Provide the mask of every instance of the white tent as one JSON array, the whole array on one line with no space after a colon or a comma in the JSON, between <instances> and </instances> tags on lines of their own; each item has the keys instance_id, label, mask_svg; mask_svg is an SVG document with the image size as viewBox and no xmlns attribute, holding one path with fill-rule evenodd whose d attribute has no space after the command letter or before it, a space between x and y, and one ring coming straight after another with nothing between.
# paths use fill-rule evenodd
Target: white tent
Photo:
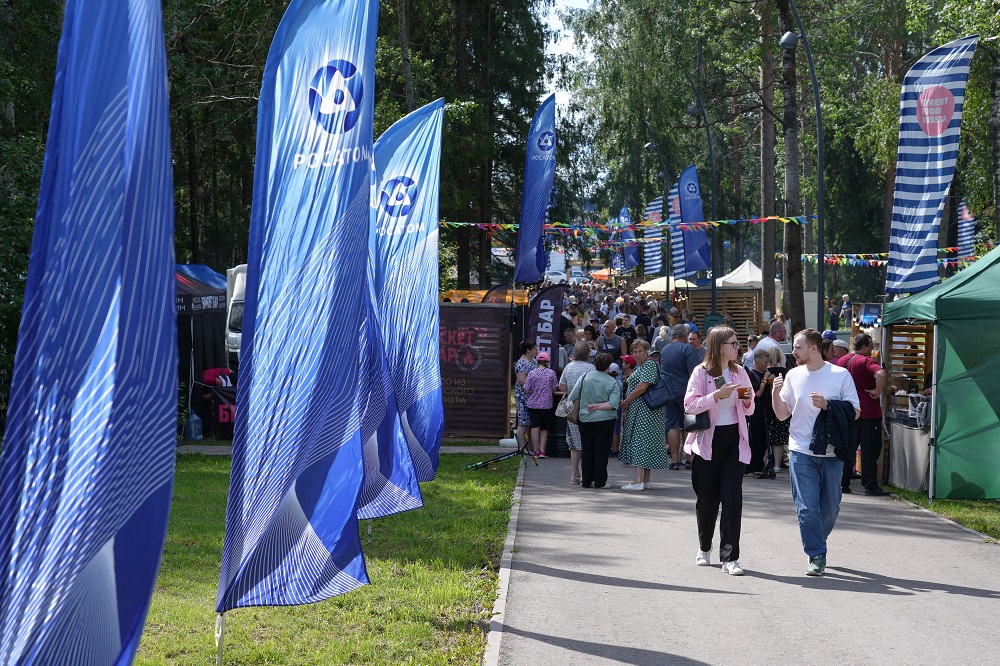
<instances>
[{"instance_id":1,"label":"white tent","mask_svg":"<svg viewBox=\"0 0 1000 666\"><path fill-rule=\"evenodd\" d=\"M762 271L752 261L748 260L728 274L718 278L716 282L717 286L741 286L762 288ZM780 282L776 279L776 283Z\"/></svg>"},{"instance_id":2,"label":"white tent","mask_svg":"<svg viewBox=\"0 0 1000 666\"><path fill-rule=\"evenodd\" d=\"M752 287L760 289L763 285L762 270L751 261L748 260L728 274L719 278L716 282L717 287ZM781 303L782 293L781 281L775 278L775 293L776 303Z\"/></svg>"},{"instance_id":3,"label":"white tent","mask_svg":"<svg viewBox=\"0 0 1000 666\"><path fill-rule=\"evenodd\" d=\"M644 292L667 292L667 277L664 276L651 280L636 287L637 291ZM669 289L673 290L677 288L693 288L697 285L686 280L675 280L670 277L669 284Z\"/></svg>"}]
</instances>

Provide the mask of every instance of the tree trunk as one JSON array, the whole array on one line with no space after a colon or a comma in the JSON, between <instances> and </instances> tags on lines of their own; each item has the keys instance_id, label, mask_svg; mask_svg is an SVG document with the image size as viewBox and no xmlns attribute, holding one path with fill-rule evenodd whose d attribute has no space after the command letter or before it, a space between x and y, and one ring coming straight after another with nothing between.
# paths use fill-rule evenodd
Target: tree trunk
<instances>
[{"instance_id":1,"label":"tree trunk","mask_svg":"<svg viewBox=\"0 0 1000 666\"><path fill-rule=\"evenodd\" d=\"M894 155L887 166L884 187L883 234L883 251L888 252L890 247L893 202L896 173L896 159ZM901 64L902 32L905 28L905 13L901 12L897 14L897 32L887 55L886 66L887 76L895 81L900 82L902 78Z\"/></svg>"},{"instance_id":2,"label":"tree trunk","mask_svg":"<svg viewBox=\"0 0 1000 666\"><path fill-rule=\"evenodd\" d=\"M993 194L994 216L996 228L1000 233L1000 52L991 46L986 51L992 56L993 64L991 83L991 98L988 127L993 159Z\"/></svg>"},{"instance_id":3,"label":"tree trunk","mask_svg":"<svg viewBox=\"0 0 1000 666\"><path fill-rule=\"evenodd\" d=\"M468 49L468 23L466 0L457 0L455 5L456 61L456 74L457 92L464 101L469 92L469 75L470 65ZM457 235L458 244L457 251L457 285L459 289L468 289L470 285L471 261L471 227L465 226L459 228ZM468 222L474 218L468 217L472 209L470 196L472 180L471 175L472 166L470 158L467 153L464 157L465 166L461 171L460 185L463 204L468 200L468 205L462 205L460 209L463 215L461 222ZM463 124L461 131L464 137L469 134L469 128Z\"/></svg>"},{"instance_id":4,"label":"tree trunk","mask_svg":"<svg viewBox=\"0 0 1000 666\"><path fill-rule=\"evenodd\" d=\"M801 206L798 113L798 91L796 83L796 49L782 48L783 131L785 154L785 215L789 217L801 215ZM785 255L785 263L783 273L785 312L795 328L805 328L805 313L803 291L801 227L797 224L789 223L784 225L783 251ZM795 28L788 0L778 0L779 20L779 30L782 34Z\"/></svg>"},{"instance_id":5,"label":"tree trunk","mask_svg":"<svg viewBox=\"0 0 1000 666\"><path fill-rule=\"evenodd\" d=\"M488 289L492 287L489 273L489 269L492 257L491 250L491 233L485 230L479 230L479 281L480 289ZM491 222L492 209L491 204L491 191L492 165L487 155L487 162L483 165L480 202L480 224L487 224Z\"/></svg>"},{"instance_id":6,"label":"tree trunk","mask_svg":"<svg viewBox=\"0 0 1000 666\"><path fill-rule=\"evenodd\" d=\"M398 26L402 60L404 72L405 90L405 100L407 112L409 113L415 110L415 103L414 86L408 40L408 7L407 0L399 0L398 5Z\"/></svg>"},{"instance_id":7,"label":"tree trunk","mask_svg":"<svg viewBox=\"0 0 1000 666\"><path fill-rule=\"evenodd\" d=\"M808 255L816 252L814 237L816 224L813 220L801 227L803 252ZM816 291L816 273L811 264L802 261L802 268L804 279L804 291ZM805 182L810 182L813 176L812 171L811 154L799 151L802 165L802 177ZM809 101L811 91L808 85L804 81L800 88L799 102L804 110ZM802 198L802 214L806 216L814 214L812 198L803 193ZM807 136L811 131L807 115L803 113L801 117L801 136Z\"/></svg>"},{"instance_id":8,"label":"tree trunk","mask_svg":"<svg viewBox=\"0 0 1000 666\"><path fill-rule=\"evenodd\" d=\"M4 46L4 55L8 58L13 58L14 52L14 45L13 14L10 2L4 2L0 9L0 21L4 26L4 31L6 35ZM4 130L11 136L15 136L15 112L13 100L12 99L3 104L2 114L5 124Z\"/></svg>"},{"instance_id":9,"label":"tree trunk","mask_svg":"<svg viewBox=\"0 0 1000 666\"><path fill-rule=\"evenodd\" d=\"M774 31L771 0L764 0L760 6L762 64L760 77L762 110L761 115L760 161L761 215L772 216L775 211L775 125L773 113L774 83L774 62L772 49ZM775 312L775 292L774 288L775 264L774 221L769 221L762 224L761 237L761 257L763 309L773 316Z\"/></svg>"},{"instance_id":10,"label":"tree trunk","mask_svg":"<svg viewBox=\"0 0 1000 666\"><path fill-rule=\"evenodd\" d=\"M200 247L201 234L202 182L201 148L199 142L193 114L189 110L185 115L188 164L189 224L189 248L191 255L190 259L191 263L202 263Z\"/></svg>"},{"instance_id":11,"label":"tree trunk","mask_svg":"<svg viewBox=\"0 0 1000 666\"><path fill-rule=\"evenodd\" d=\"M738 220L742 218L741 166L739 120L738 91L734 88L731 94L731 104L732 122L734 130L732 134L733 173L733 218ZM733 226L733 246L731 256L734 269L746 259L743 240L745 232L743 223Z\"/></svg>"}]
</instances>

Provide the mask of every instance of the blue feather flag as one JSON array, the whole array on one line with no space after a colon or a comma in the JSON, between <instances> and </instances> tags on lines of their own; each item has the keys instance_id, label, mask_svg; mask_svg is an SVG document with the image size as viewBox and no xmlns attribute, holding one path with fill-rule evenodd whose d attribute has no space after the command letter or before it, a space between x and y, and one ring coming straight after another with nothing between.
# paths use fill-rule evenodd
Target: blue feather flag
<instances>
[{"instance_id":1,"label":"blue feather flag","mask_svg":"<svg viewBox=\"0 0 1000 666\"><path fill-rule=\"evenodd\" d=\"M620 235L621 240L626 241L634 241L636 237L635 232L631 229L632 221L627 206L623 206L619 212L618 223L622 228ZM633 244L623 246L624 264L624 268L628 271L640 265L638 247Z\"/></svg>"},{"instance_id":2,"label":"blue feather flag","mask_svg":"<svg viewBox=\"0 0 1000 666\"><path fill-rule=\"evenodd\" d=\"M134 658L151 598L165 538L174 472L177 398L177 334L174 308L173 195L166 64L160 4L151 0L67 0L45 156L0 471L0 662L7 664L130 664Z\"/></svg>"},{"instance_id":3,"label":"blue feather flag","mask_svg":"<svg viewBox=\"0 0 1000 666\"><path fill-rule=\"evenodd\" d=\"M547 257L544 248L543 224L546 218L554 180L556 161L555 95L551 93L542 104L532 120L527 141L527 151L514 277L515 282L537 282L541 280L546 266Z\"/></svg>"},{"instance_id":4,"label":"blue feather flag","mask_svg":"<svg viewBox=\"0 0 1000 666\"><path fill-rule=\"evenodd\" d=\"M441 136L444 102L438 99L398 121L375 142L374 153L376 168L374 218L369 264L373 303L377 305L377 328L382 343L374 346L368 368L384 368L372 381L383 386L387 401L384 418L374 434L365 433L365 483L358 514L359 518L379 517L422 506L418 482L435 478L444 420L439 357L438 286L438 220L440 181Z\"/></svg>"},{"instance_id":5,"label":"blue feather flag","mask_svg":"<svg viewBox=\"0 0 1000 666\"><path fill-rule=\"evenodd\" d=\"M705 221L699 183L696 169L694 164L683 171L678 182L678 192L681 224L687 224ZM683 241L685 264L685 270L688 276L700 270L706 270L710 268L710 251L707 233L703 230L685 231L683 233Z\"/></svg>"},{"instance_id":6,"label":"blue feather flag","mask_svg":"<svg viewBox=\"0 0 1000 666\"><path fill-rule=\"evenodd\" d=\"M933 50L918 61L905 76L901 95L898 149L886 284L886 293L916 293L938 283L937 245L941 217L956 166L967 79L978 35L957 40Z\"/></svg>"},{"instance_id":7,"label":"blue feather flag","mask_svg":"<svg viewBox=\"0 0 1000 666\"><path fill-rule=\"evenodd\" d=\"M362 416L377 388L367 384L360 363L377 326L368 326L370 298L367 275L371 224L374 74L378 4L376 0L292 0L280 23L267 58L258 109L257 151L231 479L217 611L255 605L288 605L314 602L355 589L368 581L358 534L356 513L363 483Z\"/></svg>"}]
</instances>

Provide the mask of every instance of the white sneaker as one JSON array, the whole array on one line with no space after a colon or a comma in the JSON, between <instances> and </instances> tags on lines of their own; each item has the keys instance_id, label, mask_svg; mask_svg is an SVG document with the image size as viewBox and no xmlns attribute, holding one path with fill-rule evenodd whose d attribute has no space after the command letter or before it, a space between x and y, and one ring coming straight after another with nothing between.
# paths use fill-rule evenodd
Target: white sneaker
<instances>
[{"instance_id":1,"label":"white sneaker","mask_svg":"<svg viewBox=\"0 0 1000 666\"><path fill-rule=\"evenodd\" d=\"M653 488L653 484L649 482L644 482L643 486L645 490L652 490Z\"/></svg>"},{"instance_id":2,"label":"white sneaker","mask_svg":"<svg viewBox=\"0 0 1000 666\"><path fill-rule=\"evenodd\" d=\"M744 572L740 565L739 561L731 561L723 563L722 571L727 574L736 576L740 576L744 574Z\"/></svg>"},{"instance_id":3,"label":"white sneaker","mask_svg":"<svg viewBox=\"0 0 1000 666\"><path fill-rule=\"evenodd\" d=\"M710 566L710 551L699 551L696 560L696 566Z\"/></svg>"},{"instance_id":4,"label":"white sneaker","mask_svg":"<svg viewBox=\"0 0 1000 666\"><path fill-rule=\"evenodd\" d=\"M622 486L621 487L622 490L635 491L640 491L644 490L645 485L641 482L637 483L633 483Z\"/></svg>"}]
</instances>

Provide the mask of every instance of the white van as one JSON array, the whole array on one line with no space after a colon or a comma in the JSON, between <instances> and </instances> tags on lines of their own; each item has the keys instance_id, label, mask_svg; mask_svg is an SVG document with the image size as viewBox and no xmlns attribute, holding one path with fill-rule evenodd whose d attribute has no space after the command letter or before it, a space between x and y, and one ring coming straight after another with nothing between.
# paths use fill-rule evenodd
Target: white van
<instances>
[{"instance_id":1,"label":"white van","mask_svg":"<svg viewBox=\"0 0 1000 666\"><path fill-rule=\"evenodd\" d=\"M246 263L227 270L227 319L225 341L227 364L230 369L238 370L242 331L242 324L246 285Z\"/></svg>"}]
</instances>

